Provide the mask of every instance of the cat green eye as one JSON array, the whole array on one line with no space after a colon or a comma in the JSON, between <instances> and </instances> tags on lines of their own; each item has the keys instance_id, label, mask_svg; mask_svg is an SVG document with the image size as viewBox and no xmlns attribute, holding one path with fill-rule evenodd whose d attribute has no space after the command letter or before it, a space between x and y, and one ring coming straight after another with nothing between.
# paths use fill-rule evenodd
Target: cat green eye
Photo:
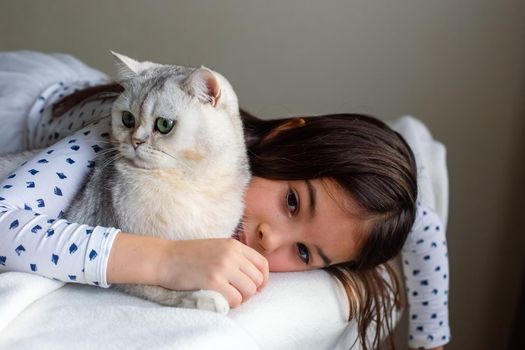
<instances>
[{"instance_id":1,"label":"cat green eye","mask_svg":"<svg viewBox=\"0 0 525 350\"><path fill-rule=\"evenodd\" d=\"M165 134L169 133L175 125L175 121L173 120L160 117L156 119L156 122L155 127L160 133Z\"/></svg>"},{"instance_id":2,"label":"cat green eye","mask_svg":"<svg viewBox=\"0 0 525 350\"><path fill-rule=\"evenodd\" d=\"M126 111L125 110L122 114L122 123L128 128L134 128L135 126L135 117L130 112Z\"/></svg>"}]
</instances>

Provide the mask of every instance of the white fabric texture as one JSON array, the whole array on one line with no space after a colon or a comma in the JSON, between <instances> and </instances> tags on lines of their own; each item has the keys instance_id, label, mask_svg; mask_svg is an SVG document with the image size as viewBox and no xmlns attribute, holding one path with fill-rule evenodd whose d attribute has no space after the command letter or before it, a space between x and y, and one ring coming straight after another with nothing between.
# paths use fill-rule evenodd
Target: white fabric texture
<instances>
[{"instance_id":1,"label":"white fabric texture","mask_svg":"<svg viewBox=\"0 0 525 350\"><path fill-rule=\"evenodd\" d=\"M232 311L228 317L202 311L167 308L111 290L104 290L89 286L67 285L61 289L62 283L29 274L10 272L0 274L0 314L5 316L0 319L0 348L23 349L37 347L43 349L96 348L150 348L207 349L211 347L218 349L234 348L253 349L347 349L356 339L355 322L347 323L346 297L331 277L321 270L304 273L272 274L268 287L239 309ZM445 223L447 218L448 184L444 147L434 140L423 124L414 118L404 117L391 123L407 140L414 150L418 164L421 201L436 210ZM93 83L105 77L98 73L93 75ZM19 125L12 125L13 131L24 129ZM37 91L32 98L35 99L41 91ZM22 149L27 145L13 145Z\"/></svg>"}]
</instances>

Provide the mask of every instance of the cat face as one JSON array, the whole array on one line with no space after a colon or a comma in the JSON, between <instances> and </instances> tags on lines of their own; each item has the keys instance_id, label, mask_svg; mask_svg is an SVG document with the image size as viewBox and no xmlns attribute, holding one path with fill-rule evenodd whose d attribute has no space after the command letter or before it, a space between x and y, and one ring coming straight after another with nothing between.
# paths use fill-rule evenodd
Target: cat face
<instances>
[{"instance_id":1,"label":"cat face","mask_svg":"<svg viewBox=\"0 0 525 350\"><path fill-rule=\"evenodd\" d=\"M116 54L120 71L119 76L125 89L113 105L112 118L112 137L120 155L139 168L151 169L188 168L211 159L220 150L242 141L242 128L238 114L238 107L236 95L227 80L219 74L203 67L198 69L184 67L161 65L149 62L138 62L124 56Z\"/></svg>"}]
</instances>

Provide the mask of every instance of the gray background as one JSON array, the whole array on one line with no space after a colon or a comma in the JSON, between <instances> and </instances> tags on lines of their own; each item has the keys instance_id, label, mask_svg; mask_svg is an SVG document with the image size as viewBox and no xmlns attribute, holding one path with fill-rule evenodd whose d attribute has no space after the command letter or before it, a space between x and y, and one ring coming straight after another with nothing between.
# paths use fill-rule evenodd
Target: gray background
<instances>
[{"instance_id":1,"label":"gray background","mask_svg":"<svg viewBox=\"0 0 525 350\"><path fill-rule=\"evenodd\" d=\"M409 113L424 121L436 137L447 146L450 181L450 218L448 231L451 266L451 322L454 338L448 349L501 349L507 344L524 264L525 237L521 218L525 210L523 185L525 150L525 0L486 0L276 1L68 1L4 1L0 2L0 50L31 49L47 52L69 52L98 68L113 74L110 49L138 58L161 62L209 66L226 75L238 92L242 105L256 114L270 116L348 111L370 113L385 120Z\"/></svg>"}]
</instances>

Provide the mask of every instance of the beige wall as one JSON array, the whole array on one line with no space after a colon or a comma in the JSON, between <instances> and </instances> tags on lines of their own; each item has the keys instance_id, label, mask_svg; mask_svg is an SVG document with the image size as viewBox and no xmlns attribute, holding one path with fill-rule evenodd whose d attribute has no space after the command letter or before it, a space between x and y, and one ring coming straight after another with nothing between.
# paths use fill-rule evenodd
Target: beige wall
<instances>
[{"instance_id":1,"label":"beige wall","mask_svg":"<svg viewBox=\"0 0 525 350\"><path fill-rule=\"evenodd\" d=\"M525 152L525 0L483 0L277 1L68 1L0 1L0 50L32 49L50 52L68 52L107 72L113 72L109 50L113 49L137 58L163 62L210 66L228 76L239 93L243 106L258 114L323 113L341 111L367 112L385 119L408 113L419 117L448 148L451 195L449 228L448 232L451 262L451 319L454 339L449 349L501 349L506 343L525 255L523 183Z\"/></svg>"}]
</instances>

